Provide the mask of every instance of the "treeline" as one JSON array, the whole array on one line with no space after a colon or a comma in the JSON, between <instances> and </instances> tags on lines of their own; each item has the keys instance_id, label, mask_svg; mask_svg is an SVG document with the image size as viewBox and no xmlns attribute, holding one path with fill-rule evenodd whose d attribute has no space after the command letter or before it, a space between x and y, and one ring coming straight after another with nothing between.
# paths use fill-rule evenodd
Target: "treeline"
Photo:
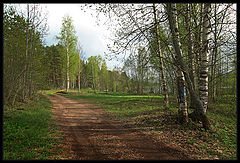
<instances>
[{"instance_id":1,"label":"treeline","mask_svg":"<svg viewBox=\"0 0 240 163\"><path fill-rule=\"evenodd\" d=\"M62 24L61 33L56 37L59 41L57 45L47 46L44 43L44 37L46 36L47 28L47 16L40 5L32 4L27 4L26 7L21 10L14 5L6 4L4 6L3 23L3 59L3 75L4 105L13 105L17 102L23 102L32 97L38 90L49 89L73 89L90 88L94 90L121 92L126 92L129 88L126 82L130 79L125 74L117 70L110 71L107 67L106 62L101 56L91 56L85 61L82 59L83 51L80 44L77 40L76 33L72 23L72 19L67 14L63 19Z\"/></svg>"},{"instance_id":2,"label":"treeline","mask_svg":"<svg viewBox=\"0 0 240 163\"><path fill-rule=\"evenodd\" d=\"M80 58L77 64L73 66L73 61L70 67L74 66L76 67L69 72L70 76L69 89L83 89L90 88L94 91L117 92L127 92L129 88L127 82L129 79L124 72L122 73L117 70L108 70L106 62L100 55L97 56L93 56L89 57L86 61ZM61 55L61 50L60 45L55 45L57 46L52 45L52 46L46 48L45 54L48 54L46 59L46 63L48 63L48 74L46 77L47 85L47 89L62 89L66 90L66 74L65 69L63 65L66 64L63 59L59 59L65 55Z\"/></svg>"},{"instance_id":3,"label":"treeline","mask_svg":"<svg viewBox=\"0 0 240 163\"><path fill-rule=\"evenodd\" d=\"M4 104L9 104L14 105L16 101L24 101L29 98L33 95L40 89L44 89L46 83L45 82L44 78L46 74L45 67L45 59L43 42L43 38L46 33L46 15L42 9L39 5L26 5L26 11L19 11L12 5L8 4L4 4L3 21L3 85L3 94Z\"/></svg>"},{"instance_id":4,"label":"treeline","mask_svg":"<svg viewBox=\"0 0 240 163\"><path fill-rule=\"evenodd\" d=\"M73 20L69 15L65 15L62 21L62 25L60 34L56 37L58 40L58 44L46 47L44 52L46 57L45 58L47 76L46 77L47 84L45 88L52 89L50 88L60 89L64 89L67 91L70 89L78 89L79 92L81 92L81 88L90 88L94 91L126 92L130 89L127 82L129 79L123 71L123 73L116 69L111 71L107 67L106 61L100 55L96 56L92 56L85 60L83 59L84 55L83 50L80 43L77 38L75 28L73 25Z\"/></svg>"}]
</instances>

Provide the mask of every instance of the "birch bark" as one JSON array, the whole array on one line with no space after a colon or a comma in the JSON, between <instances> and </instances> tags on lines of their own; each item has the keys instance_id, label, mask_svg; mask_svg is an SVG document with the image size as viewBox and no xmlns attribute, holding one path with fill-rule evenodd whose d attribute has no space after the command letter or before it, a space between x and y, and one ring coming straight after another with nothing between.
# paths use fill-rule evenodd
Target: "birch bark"
<instances>
[{"instance_id":1,"label":"birch bark","mask_svg":"<svg viewBox=\"0 0 240 163\"><path fill-rule=\"evenodd\" d=\"M67 46L67 50L66 48L67 54L67 69L66 76L67 80L66 89L67 93L69 89L69 53L68 44Z\"/></svg>"},{"instance_id":2,"label":"birch bark","mask_svg":"<svg viewBox=\"0 0 240 163\"><path fill-rule=\"evenodd\" d=\"M200 69L199 84L199 97L203 104L203 111L205 115L208 105L208 70L209 54L209 50L208 46L210 29L209 17L210 9L210 5L211 4L208 3L204 4L203 14L202 35L202 40L201 59Z\"/></svg>"},{"instance_id":3,"label":"birch bark","mask_svg":"<svg viewBox=\"0 0 240 163\"><path fill-rule=\"evenodd\" d=\"M183 74L183 67L184 65L182 59L181 43L180 44L178 26L177 19L176 14L177 16L176 5L176 4L167 3L167 12L172 35L172 39L175 52L176 65L177 69L177 77L178 97L178 101L179 107L178 114L180 123L183 123L188 122L188 117L187 106L185 88L185 80Z\"/></svg>"},{"instance_id":4,"label":"birch bark","mask_svg":"<svg viewBox=\"0 0 240 163\"><path fill-rule=\"evenodd\" d=\"M172 40L176 55L176 64L178 68L180 68L181 71L184 75L184 77L188 86L189 94L190 94L193 106L191 106L195 109L192 115L193 115L193 117L202 122L204 128L208 130L210 129L210 125L209 121L207 117L204 113L203 109L203 105L196 93L195 91L192 83L186 66L183 61L182 56L182 52L180 47L179 34L177 21L176 12L176 4L167 3L166 8L168 16L169 23L171 31L172 36ZM183 109L184 112L187 113L187 108L186 106L182 108L180 108L180 110Z\"/></svg>"}]
</instances>

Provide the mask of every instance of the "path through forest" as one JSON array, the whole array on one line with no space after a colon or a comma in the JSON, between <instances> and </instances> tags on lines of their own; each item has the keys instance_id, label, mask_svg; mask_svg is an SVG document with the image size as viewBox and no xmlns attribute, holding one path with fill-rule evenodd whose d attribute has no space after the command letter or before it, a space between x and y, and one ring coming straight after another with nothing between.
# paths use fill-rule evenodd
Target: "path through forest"
<instances>
[{"instance_id":1,"label":"path through forest","mask_svg":"<svg viewBox=\"0 0 240 163\"><path fill-rule=\"evenodd\" d=\"M114 159L142 159L153 160L166 159L168 160L189 159L184 153L177 149L163 143L153 141L153 138L148 135L143 134L140 130L133 126L108 117L103 109L98 106L83 100L76 100L64 97L60 95L51 96L49 95L45 95L53 104L52 112L54 113L54 117L61 129L61 131L65 137L63 143L68 145L69 150L71 154L71 159L103 160Z\"/></svg>"}]
</instances>

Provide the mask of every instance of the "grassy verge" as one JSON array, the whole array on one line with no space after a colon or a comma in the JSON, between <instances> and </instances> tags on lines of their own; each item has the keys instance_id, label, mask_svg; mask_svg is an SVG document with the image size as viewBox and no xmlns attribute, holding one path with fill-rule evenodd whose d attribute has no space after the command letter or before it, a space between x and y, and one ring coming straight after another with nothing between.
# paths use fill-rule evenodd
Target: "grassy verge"
<instances>
[{"instance_id":1,"label":"grassy verge","mask_svg":"<svg viewBox=\"0 0 240 163\"><path fill-rule=\"evenodd\" d=\"M163 96L132 95L116 93L99 92L95 93L90 90L83 90L80 95L77 91L71 91L69 94L63 95L75 99L83 99L100 105L113 117L133 124L156 135L162 138L159 140L168 143L178 144L181 148L192 155L196 159L236 159L237 145L237 134L236 103L232 102L232 104L226 101L233 101L228 99L222 100L210 105L210 108L207 113L212 125L213 131L203 131L200 124L190 122L187 126L183 126L176 123L177 115L177 104L175 99L170 96L170 109L166 110L162 105L164 103Z\"/></svg>"},{"instance_id":2,"label":"grassy verge","mask_svg":"<svg viewBox=\"0 0 240 163\"><path fill-rule=\"evenodd\" d=\"M53 96L54 96L53 93L55 93L59 91L60 90L43 90L42 92L48 95Z\"/></svg>"},{"instance_id":3,"label":"grassy verge","mask_svg":"<svg viewBox=\"0 0 240 163\"><path fill-rule=\"evenodd\" d=\"M18 104L12 107L4 106L3 125L3 152L4 160L23 160L42 159L40 160L49 159L55 159L61 152L61 150L56 150L56 148L60 148L58 144L63 140L60 136L58 129L52 117L51 108L52 104L46 99L46 97L39 93L32 99L25 103Z\"/></svg>"}]
</instances>

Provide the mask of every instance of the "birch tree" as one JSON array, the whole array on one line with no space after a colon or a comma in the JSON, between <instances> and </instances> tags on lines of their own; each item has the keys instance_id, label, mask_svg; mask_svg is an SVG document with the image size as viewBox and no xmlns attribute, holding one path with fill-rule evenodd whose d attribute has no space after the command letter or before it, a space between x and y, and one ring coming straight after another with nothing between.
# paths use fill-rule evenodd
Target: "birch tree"
<instances>
[{"instance_id":1,"label":"birch tree","mask_svg":"<svg viewBox=\"0 0 240 163\"><path fill-rule=\"evenodd\" d=\"M177 79L178 93L178 97L179 111L178 109L179 120L181 123L185 123L188 122L187 102L186 99L185 80L184 75L183 77L183 72L187 73L186 70L186 68L182 60L182 53L181 46L179 38L179 34L177 18L177 12L176 5L174 4L167 4L166 11L167 9L168 18L171 31L172 35L172 40L175 52L175 59L177 70ZM185 68L185 72L184 70Z\"/></svg>"},{"instance_id":2,"label":"birch tree","mask_svg":"<svg viewBox=\"0 0 240 163\"><path fill-rule=\"evenodd\" d=\"M208 68L209 54L209 50L208 45L209 45L210 27L210 16L209 18L210 10L210 5L209 3L205 3L203 9L203 14L202 33L202 39L201 58L200 70L199 83L199 97L203 104L203 111L205 115L206 113L206 112L208 104Z\"/></svg>"},{"instance_id":3,"label":"birch tree","mask_svg":"<svg viewBox=\"0 0 240 163\"><path fill-rule=\"evenodd\" d=\"M80 75L82 68L81 67L82 63L81 59L83 56L82 57L83 53L83 49L80 43L81 42L78 42L77 46L78 58L79 56L78 61L78 91L80 94L81 84L80 78L81 74Z\"/></svg>"},{"instance_id":4,"label":"birch tree","mask_svg":"<svg viewBox=\"0 0 240 163\"><path fill-rule=\"evenodd\" d=\"M176 64L179 68L178 72L177 72L180 79L181 74L183 74L185 79L188 86L188 90L191 97L193 108L195 109L194 112L194 117L198 120L202 122L204 128L206 129L210 129L210 125L209 121L207 117L204 113L204 110L203 105L196 93L194 89L193 85L188 72L189 72L186 66L183 61L181 48L180 46L179 35L177 17L177 13L176 4L173 4L170 3L166 4L166 11L168 15L169 24L171 31L172 37L172 41L176 55ZM181 107L183 108L180 108L180 117L184 117L182 118L187 121L187 112L186 107ZM184 106L184 104L181 105Z\"/></svg>"},{"instance_id":5,"label":"birch tree","mask_svg":"<svg viewBox=\"0 0 240 163\"><path fill-rule=\"evenodd\" d=\"M66 75L66 91L68 92L70 85L70 57L76 55L76 50L77 38L75 28L74 29L72 18L68 15L66 15L63 17L61 30L60 35L61 36L57 36L57 39L59 39L59 43L63 46L63 52L66 56L66 65L65 69Z\"/></svg>"},{"instance_id":6,"label":"birch tree","mask_svg":"<svg viewBox=\"0 0 240 163\"><path fill-rule=\"evenodd\" d=\"M101 91L106 91L107 93L108 89L108 81L109 83L108 78L108 73L106 61L103 59L101 64L100 77L100 85Z\"/></svg>"}]
</instances>

